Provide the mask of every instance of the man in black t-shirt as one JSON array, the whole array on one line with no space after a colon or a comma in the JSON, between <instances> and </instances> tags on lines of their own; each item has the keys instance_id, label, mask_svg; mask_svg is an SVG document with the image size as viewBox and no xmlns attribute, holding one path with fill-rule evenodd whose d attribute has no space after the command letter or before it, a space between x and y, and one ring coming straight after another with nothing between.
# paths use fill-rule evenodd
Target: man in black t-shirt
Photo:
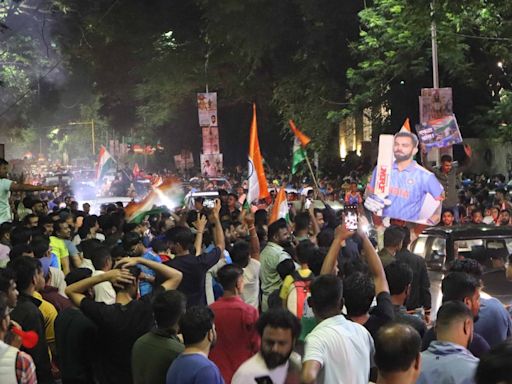
<instances>
[{"instance_id":1,"label":"man in black t-shirt","mask_svg":"<svg viewBox=\"0 0 512 384\"><path fill-rule=\"evenodd\" d=\"M65 384L88 384L94 382L94 376L93 365L95 361L95 352L97 329L96 325L76 307L73 306L60 312L55 320L55 337L57 352L57 357L59 365L62 383ZM78 268L69 273L66 277L66 283L69 285L89 277L93 274L89 268Z\"/></svg>"},{"instance_id":2,"label":"man in black t-shirt","mask_svg":"<svg viewBox=\"0 0 512 384\"><path fill-rule=\"evenodd\" d=\"M83 313L98 326L98 365L96 375L100 384L121 384L132 383L131 368L131 349L136 340L151 329L153 322L151 302L151 293L137 300L140 270L136 265L141 264L153 270L165 279L161 286L156 288L153 293L177 288L181 281L182 273L168 266L139 257L123 258L118 264L121 269L117 268L99 275L87 278L71 285L66 288L66 293L73 303L81 309ZM112 305L96 302L84 294L95 285L105 281L111 281L116 291L116 303Z\"/></svg>"},{"instance_id":3,"label":"man in black t-shirt","mask_svg":"<svg viewBox=\"0 0 512 384\"><path fill-rule=\"evenodd\" d=\"M360 272L356 272L348 276L344 281L344 298L347 311L347 318L364 326L375 339L378 329L394 319L394 312L388 284L382 263L376 251L364 231L358 228L358 234L362 240L363 250L371 275ZM376 298L377 305L370 310L374 297Z\"/></svg>"},{"instance_id":4,"label":"man in black t-shirt","mask_svg":"<svg viewBox=\"0 0 512 384\"><path fill-rule=\"evenodd\" d=\"M210 220L213 226L213 237L216 246L209 252L200 252L202 237L205 227L205 223L198 219L195 224L197 228L196 239L196 255L190 254L194 241L194 235L189 228L183 227L175 227L169 230L166 234L172 253L176 255L175 258L163 263L181 272L183 276L181 283L177 289L187 296L187 308L196 305L206 305L205 283L207 271L216 264L224 257L225 242L219 214L221 207L220 200L217 199L211 215Z\"/></svg>"}]
</instances>

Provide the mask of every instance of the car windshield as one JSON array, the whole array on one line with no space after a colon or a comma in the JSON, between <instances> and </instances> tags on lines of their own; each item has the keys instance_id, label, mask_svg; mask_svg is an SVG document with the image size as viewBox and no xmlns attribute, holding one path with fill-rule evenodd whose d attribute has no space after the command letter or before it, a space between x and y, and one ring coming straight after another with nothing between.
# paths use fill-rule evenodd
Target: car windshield
<instances>
[{"instance_id":1,"label":"car windshield","mask_svg":"<svg viewBox=\"0 0 512 384\"><path fill-rule=\"evenodd\" d=\"M500 258L504 260L507 260L512 248L512 238L508 238L504 239L477 239L459 240L454 242L454 249L456 257L461 257L475 259L486 269L492 268L492 259Z\"/></svg>"}]
</instances>

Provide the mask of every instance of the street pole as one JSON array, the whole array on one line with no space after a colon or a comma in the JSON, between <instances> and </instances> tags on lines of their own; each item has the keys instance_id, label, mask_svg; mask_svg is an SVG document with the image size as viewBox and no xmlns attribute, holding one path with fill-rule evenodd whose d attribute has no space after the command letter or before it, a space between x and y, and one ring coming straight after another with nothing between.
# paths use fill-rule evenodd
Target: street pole
<instances>
[{"instance_id":1,"label":"street pole","mask_svg":"<svg viewBox=\"0 0 512 384\"><path fill-rule=\"evenodd\" d=\"M439 73L438 62L437 39L437 31L435 19L435 0L431 0L431 15L432 19L431 26L432 53L433 78L433 88L439 88Z\"/></svg>"},{"instance_id":2,"label":"street pole","mask_svg":"<svg viewBox=\"0 0 512 384\"><path fill-rule=\"evenodd\" d=\"M91 120L91 125L92 143L92 152L94 156L95 154L95 124L94 120L95 119Z\"/></svg>"},{"instance_id":3,"label":"street pole","mask_svg":"<svg viewBox=\"0 0 512 384\"><path fill-rule=\"evenodd\" d=\"M431 33L432 55L432 59L433 81L433 88L438 90L439 86L439 74L438 57L437 34L437 28L435 18L435 0L432 0L430 4L431 8ZM440 162L441 151L437 148L432 148L431 155L435 160L438 165Z\"/></svg>"}]
</instances>

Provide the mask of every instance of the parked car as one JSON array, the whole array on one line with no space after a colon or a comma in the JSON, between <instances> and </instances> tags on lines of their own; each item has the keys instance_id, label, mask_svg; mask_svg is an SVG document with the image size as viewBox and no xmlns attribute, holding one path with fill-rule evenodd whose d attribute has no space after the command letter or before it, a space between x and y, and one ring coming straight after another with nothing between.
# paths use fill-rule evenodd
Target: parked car
<instances>
[{"instance_id":1,"label":"parked car","mask_svg":"<svg viewBox=\"0 0 512 384\"><path fill-rule=\"evenodd\" d=\"M477 260L483 267L482 285L482 297L495 297L507 306L512 305L512 283L506 279L506 273L501 260L507 261L512 252L512 227L508 226L472 225L465 225L452 227L433 227L425 230L413 243L411 248L412 252L424 257L428 268L431 283L432 301L432 312L436 312L441 302L441 282L450 264L454 259L463 257ZM501 266L496 266L497 260Z\"/></svg>"},{"instance_id":2,"label":"parked car","mask_svg":"<svg viewBox=\"0 0 512 384\"><path fill-rule=\"evenodd\" d=\"M512 252L512 227L505 226L505 227L485 225L472 225L468 225L449 227L432 227L425 230L414 242L411 248L412 252L425 258L426 263L429 269L441 271L445 269L457 256L461 256L475 259L481 263L484 269L490 267L490 259L493 253L506 251L509 256Z\"/></svg>"}]
</instances>

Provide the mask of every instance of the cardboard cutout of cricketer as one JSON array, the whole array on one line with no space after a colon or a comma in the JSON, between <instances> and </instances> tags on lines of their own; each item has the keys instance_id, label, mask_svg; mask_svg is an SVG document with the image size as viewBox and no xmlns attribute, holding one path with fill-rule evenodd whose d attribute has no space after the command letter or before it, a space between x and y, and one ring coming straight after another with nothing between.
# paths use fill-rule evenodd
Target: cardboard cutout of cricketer
<instances>
[{"instance_id":1,"label":"cardboard cutout of cricketer","mask_svg":"<svg viewBox=\"0 0 512 384\"><path fill-rule=\"evenodd\" d=\"M433 173L419 165L414 158L418 151L418 136L403 128L401 131L394 135L379 135L379 153L377 165L367 186L366 193L365 207L378 216L402 220L427 225L436 225L440 220L444 190Z\"/></svg>"}]
</instances>

